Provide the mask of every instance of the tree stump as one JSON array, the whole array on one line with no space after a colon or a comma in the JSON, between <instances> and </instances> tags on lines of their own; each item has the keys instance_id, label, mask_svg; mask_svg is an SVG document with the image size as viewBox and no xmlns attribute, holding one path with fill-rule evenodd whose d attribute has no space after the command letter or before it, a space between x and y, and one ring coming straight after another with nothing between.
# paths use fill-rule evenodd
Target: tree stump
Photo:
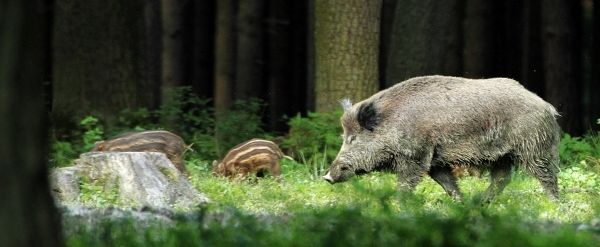
<instances>
[{"instance_id":1,"label":"tree stump","mask_svg":"<svg viewBox=\"0 0 600 247\"><path fill-rule=\"evenodd\" d=\"M210 201L195 189L186 178L171 162L163 153L153 152L90 152L82 154L72 167L54 169L51 174L52 190L57 201L66 204L77 204L82 203L81 192L83 186L91 184L102 189L101 193L109 197L114 197L116 205L106 205L113 206L142 207L146 206L154 208L183 209L188 209Z\"/></svg>"}]
</instances>

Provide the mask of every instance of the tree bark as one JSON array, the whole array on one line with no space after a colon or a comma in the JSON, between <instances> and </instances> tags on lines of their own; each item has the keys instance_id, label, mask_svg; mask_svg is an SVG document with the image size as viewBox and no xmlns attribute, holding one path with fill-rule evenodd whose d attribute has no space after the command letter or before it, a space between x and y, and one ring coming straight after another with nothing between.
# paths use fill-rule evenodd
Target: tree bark
<instances>
[{"instance_id":1,"label":"tree bark","mask_svg":"<svg viewBox=\"0 0 600 247\"><path fill-rule=\"evenodd\" d=\"M592 77L590 85L589 92L591 92L590 99L590 111L589 113L592 129L596 130L600 130L600 97L598 97L598 92L600 92L600 0L594 0L593 5L593 29L592 40L593 38L591 64Z\"/></svg>"},{"instance_id":2,"label":"tree bark","mask_svg":"<svg viewBox=\"0 0 600 247\"><path fill-rule=\"evenodd\" d=\"M214 52L213 54L214 45L215 13L214 15L215 4L215 0L207 0L203 1L191 1L191 28L190 50L192 55L188 67L188 78L187 82L192 86L193 91L199 96L207 98L212 98L213 94L214 62Z\"/></svg>"},{"instance_id":3,"label":"tree bark","mask_svg":"<svg viewBox=\"0 0 600 247\"><path fill-rule=\"evenodd\" d=\"M521 38L522 49L521 60L520 82L528 89L541 96L545 94L545 88L543 76L542 54L541 41L541 32L539 32L541 25L540 0L524 0L521 14L523 15L523 24Z\"/></svg>"},{"instance_id":4,"label":"tree bark","mask_svg":"<svg viewBox=\"0 0 600 247\"><path fill-rule=\"evenodd\" d=\"M263 23L265 12L265 0L239 0L239 8L237 18L237 34L236 67L235 90L234 94L236 100L246 100L250 98L263 98L264 93L267 85L264 80L264 67L265 59L263 53Z\"/></svg>"},{"instance_id":5,"label":"tree bark","mask_svg":"<svg viewBox=\"0 0 600 247\"><path fill-rule=\"evenodd\" d=\"M494 34L498 32L493 25L493 17L495 9L492 1L469 0L465 0L465 15L463 23L464 32L463 59L463 76L470 78L481 78L490 77L492 73L494 53L493 45L494 43Z\"/></svg>"},{"instance_id":6,"label":"tree bark","mask_svg":"<svg viewBox=\"0 0 600 247\"><path fill-rule=\"evenodd\" d=\"M562 116L558 120L564 131L573 135L580 135L582 132L582 126L581 122L582 114L581 107L582 109L581 98L582 99L580 71L581 60L580 49L580 6L578 1L552 0L545 0L541 6L542 26L542 38L544 69L546 99L556 107Z\"/></svg>"},{"instance_id":7,"label":"tree bark","mask_svg":"<svg viewBox=\"0 0 600 247\"><path fill-rule=\"evenodd\" d=\"M380 47L378 64L379 64L379 88L385 88L386 86L385 80L386 76L386 64L390 50L392 32L393 22L394 24L395 11L398 0L383 0L382 3L380 37Z\"/></svg>"},{"instance_id":8,"label":"tree bark","mask_svg":"<svg viewBox=\"0 0 600 247\"><path fill-rule=\"evenodd\" d=\"M308 21L309 17L308 8L310 0L305 1L291 1L291 19L289 27L291 29L290 46L290 53L291 78L288 79L292 82L291 93L293 100L290 105L288 114L292 116L299 112L305 113L307 110L307 104L310 100L308 96L308 75L307 71L308 67L307 50L308 44Z\"/></svg>"},{"instance_id":9,"label":"tree bark","mask_svg":"<svg viewBox=\"0 0 600 247\"><path fill-rule=\"evenodd\" d=\"M416 1L410 0L399 0L396 6L394 21L392 29L390 48L385 70L386 74L385 83L389 86L412 77L433 74L452 75L456 76L461 75L462 67L462 20L463 7L460 0L439 1L429 0Z\"/></svg>"},{"instance_id":10,"label":"tree bark","mask_svg":"<svg viewBox=\"0 0 600 247\"><path fill-rule=\"evenodd\" d=\"M291 53L291 28L291 3L286 1L269 1L266 33L268 38L268 54L267 58L268 64L268 82L269 86L268 95L269 102L268 106L270 114L269 125L272 130L282 131L286 128L286 124L283 120L283 115L290 111L290 107L293 99L293 95L291 89L293 85L291 74L292 69L291 66L292 62Z\"/></svg>"},{"instance_id":11,"label":"tree bark","mask_svg":"<svg viewBox=\"0 0 600 247\"><path fill-rule=\"evenodd\" d=\"M0 243L4 246L61 246L62 238L60 219L50 195L47 172L48 142L47 116L44 111L44 82L49 78L50 32L51 1L33 1L3 0L0 4L0 54L0 119L0 170L0 192L2 199L0 206Z\"/></svg>"},{"instance_id":12,"label":"tree bark","mask_svg":"<svg viewBox=\"0 0 600 247\"><path fill-rule=\"evenodd\" d=\"M230 108L232 103L234 81L235 77L235 47L236 42L235 29L235 18L237 0L218 0L216 6L216 13L215 42L215 56L214 89L215 109L217 116Z\"/></svg>"},{"instance_id":13,"label":"tree bark","mask_svg":"<svg viewBox=\"0 0 600 247\"><path fill-rule=\"evenodd\" d=\"M162 68L162 73L161 88L162 92L161 103L164 104L168 103L170 92L176 87L184 85L183 79L184 79L184 32L183 28L184 12L184 7L188 0L161 0L162 39L162 50L161 54Z\"/></svg>"},{"instance_id":14,"label":"tree bark","mask_svg":"<svg viewBox=\"0 0 600 247\"><path fill-rule=\"evenodd\" d=\"M315 2L316 0L307 0L307 12L306 37L307 42L306 45L306 86L305 90L306 96L306 111L315 111L316 107L315 106L316 102L315 91L315 79L316 77L315 58Z\"/></svg>"},{"instance_id":15,"label":"tree bark","mask_svg":"<svg viewBox=\"0 0 600 247\"><path fill-rule=\"evenodd\" d=\"M316 110L321 113L338 109L339 100L346 98L356 101L364 100L378 90L378 61L380 24L381 0L354 0L350 1L338 0L315 1L315 84Z\"/></svg>"},{"instance_id":16,"label":"tree bark","mask_svg":"<svg viewBox=\"0 0 600 247\"><path fill-rule=\"evenodd\" d=\"M53 59L53 121L76 123L85 115L98 114L109 124L116 122L118 112L126 108L136 108L150 105L156 97L147 97L153 94L153 87L148 86L145 69L152 66L146 66L150 54L144 41L147 36L145 13L145 2L141 0L122 1L118 0L101 1L97 0L82 1L70 0L57 0L56 3L52 45Z\"/></svg>"}]
</instances>

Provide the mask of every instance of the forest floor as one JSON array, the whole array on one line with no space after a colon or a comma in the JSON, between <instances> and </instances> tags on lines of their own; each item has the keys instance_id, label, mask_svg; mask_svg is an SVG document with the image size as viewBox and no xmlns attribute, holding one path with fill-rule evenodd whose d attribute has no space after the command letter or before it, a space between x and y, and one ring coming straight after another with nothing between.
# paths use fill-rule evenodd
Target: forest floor
<instances>
[{"instance_id":1,"label":"forest floor","mask_svg":"<svg viewBox=\"0 0 600 247\"><path fill-rule=\"evenodd\" d=\"M341 245L364 246L399 244L406 246L494 246L498 245L523 246L600 246L600 193L597 189L600 181L596 173L574 167L562 171L559 180L561 199L557 202L550 200L543 191L538 181L519 171L515 172L510 183L503 192L489 205L480 205L481 196L488 184L488 175L461 178L458 183L465 196L464 202L455 202L432 180L426 177L413 194L399 194L396 189L396 178L392 174L374 173L356 177L345 183L330 185L312 172L308 166L291 161L282 161L283 177L282 181L270 177L237 181L212 176L207 162L197 161L188 162L191 182L200 191L206 194L213 202L199 211L197 220L183 221L175 227L156 227L139 231L126 224L111 224L103 228L67 236L68 246L98 246L107 245L130 246L177 246L200 245L237 246L241 245L264 246L298 246ZM201 215L220 214L230 215L219 221L208 221Z\"/></svg>"}]
</instances>

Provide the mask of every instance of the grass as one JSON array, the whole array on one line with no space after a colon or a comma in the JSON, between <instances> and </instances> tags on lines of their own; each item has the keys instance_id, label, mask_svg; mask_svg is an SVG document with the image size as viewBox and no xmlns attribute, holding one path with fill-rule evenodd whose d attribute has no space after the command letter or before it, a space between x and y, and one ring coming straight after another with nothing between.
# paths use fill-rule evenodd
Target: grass
<instances>
[{"instance_id":1,"label":"grass","mask_svg":"<svg viewBox=\"0 0 600 247\"><path fill-rule=\"evenodd\" d=\"M459 180L459 185L465 195L465 200L461 203L453 201L434 181L426 177L413 194L399 194L396 189L396 178L392 174L374 173L354 178L345 183L331 185L314 176L313 167L282 159L283 181L279 181L271 177L234 181L211 175L208 162L193 159L188 165L191 183L210 198L213 203L195 213L195 219L181 221L172 227L156 226L142 229L136 228L133 222L108 222L97 229L84 228L67 237L67 246L323 246L385 246L389 245L420 246L600 246L600 228L578 232L577 227L597 220L600 213L600 202L598 189L594 172L583 168L561 173L559 184L561 188L561 200L557 202L550 201L536 180L518 171L512 176L512 181L491 205L480 205L479 200L488 183L488 176L478 177L467 177Z\"/></svg>"},{"instance_id":2,"label":"grass","mask_svg":"<svg viewBox=\"0 0 600 247\"><path fill-rule=\"evenodd\" d=\"M291 130L282 146L295 155L298 161L282 160L282 181L270 177L237 181L212 176L209 161L217 152L211 126L208 131L189 131L197 134L187 136L199 151L188 156L187 166L193 186L210 198L212 203L191 213L193 217L180 217L174 226L153 226L140 228L132 221L107 222L101 226L83 227L65 225L67 246L397 246L600 246L600 135L593 134L582 137L563 136L559 147L561 163L559 182L561 200L557 202L549 200L537 180L517 170L506 188L490 205L480 205L481 197L489 183L487 174L481 177L467 177L459 180L459 185L465 197L463 202L454 202L431 178L425 177L413 194L400 194L396 188L396 176L377 172L354 178L347 182L331 185L320 178L339 148L339 128L336 114L326 115L313 114L305 118L298 116L290 121ZM89 121L82 121L82 139L75 142L54 141L52 161L57 167L65 165L79 153L89 150L90 145L102 136L104 128L91 118L85 118ZM105 192L100 184L83 184L82 198L89 205L97 207L120 206L114 204L118 191ZM188 117L189 126L202 126L203 117ZM224 126L234 126L247 118L231 117ZM226 127L220 131L248 132ZM258 125L249 125L257 133L262 131Z\"/></svg>"},{"instance_id":3,"label":"grass","mask_svg":"<svg viewBox=\"0 0 600 247\"><path fill-rule=\"evenodd\" d=\"M285 159L282 163L283 175L283 183L269 177L258 181L233 181L223 178L211 176L208 172L195 171L191 181L195 187L220 205L234 207L245 213L252 214L266 213L275 215L308 210L319 211L333 208L340 209L358 207L363 215L376 215L381 213L382 207L389 207L390 212L400 214L412 214L410 205L405 205L396 191L396 175L384 173L374 173L355 178L348 182L331 185L320 179L312 179L307 167ZM512 181L493 203L485 208L489 213L500 214L507 213L516 214L522 219L533 221L545 220L562 223L575 223L588 222L597 216L600 208L599 191L594 187L583 190L579 183L571 181L579 177L560 177L559 184L562 190L560 202L554 202L548 199L538 181L518 171L513 176ZM432 179L425 177L414 193L421 203L420 209L441 215L449 215L453 208L463 204L453 201ZM466 203L476 204L488 185L488 176L480 177L466 177L458 181L459 185L465 196ZM197 168L189 167L193 171Z\"/></svg>"}]
</instances>

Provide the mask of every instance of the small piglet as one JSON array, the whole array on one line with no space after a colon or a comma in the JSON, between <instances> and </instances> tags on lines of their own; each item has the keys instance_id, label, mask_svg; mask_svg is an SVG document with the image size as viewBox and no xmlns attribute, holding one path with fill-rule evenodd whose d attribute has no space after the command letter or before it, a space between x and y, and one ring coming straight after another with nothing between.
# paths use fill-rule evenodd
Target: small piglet
<instances>
[{"instance_id":1,"label":"small piglet","mask_svg":"<svg viewBox=\"0 0 600 247\"><path fill-rule=\"evenodd\" d=\"M273 142L261 139L253 139L239 144L231 149L220 162L216 161L213 161L213 174L232 178L237 177L244 177L251 173L255 173L257 177L263 177L265 172L268 172L274 176L279 177L281 172L279 162L280 158L285 158L292 159L288 156L284 155L278 146Z\"/></svg>"},{"instance_id":2,"label":"small piglet","mask_svg":"<svg viewBox=\"0 0 600 247\"><path fill-rule=\"evenodd\" d=\"M129 132L108 140L97 142L95 146L91 151L102 152L157 152L164 153L167 157L175 166L178 170L185 174L188 174L183 161L183 155L188 148L182 138L168 131L155 130L153 131Z\"/></svg>"}]
</instances>

